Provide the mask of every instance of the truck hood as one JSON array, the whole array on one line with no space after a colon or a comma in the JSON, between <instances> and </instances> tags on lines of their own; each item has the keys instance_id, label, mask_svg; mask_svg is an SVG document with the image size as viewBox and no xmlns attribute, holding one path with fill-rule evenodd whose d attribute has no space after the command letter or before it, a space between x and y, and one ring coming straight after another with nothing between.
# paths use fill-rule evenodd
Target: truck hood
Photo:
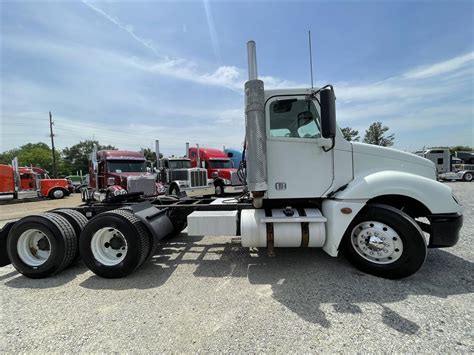
<instances>
[{"instance_id":1,"label":"truck hood","mask_svg":"<svg viewBox=\"0 0 474 355\"><path fill-rule=\"evenodd\" d=\"M127 188L127 178L130 177L144 176L147 177L153 176L153 174L146 172L121 172L123 173L110 172L108 175L115 178L115 184L120 184L123 188Z\"/></svg>"},{"instance_id":2,"label":"truck hood","mask_svg":"<svg viewBox=\"0 0 474 355\"><path fill-rule=\"evenodd\" d=\"M219 177L229 180L231 179L231 177L232 173L237 171L237 169L233 168L225 168L221 169L215 169L214 172L217 172Z\"/></svg>"},{"instance_id":3,"label":"truck hood","mask_svg":"<svg viewBox=\"0 0 474 355\"><path fill-rule=\"evenodd\" d=\"M124 177L126 178L130 176L150 176L153 174L146 172L121 172L123 173L110 172L109 175L115 177Z\"/></svg>"},{"instance_id":4,"label":"truck hood","mask_svg":"<svg viewBox=\"0 0 474 355\"><path fill-rule=\"evenodd\" d=\"M436 172L434 163L429 160L411 153L409 153L394 149L380 146L355 142L351 142L353 147L354 175L356 176L363 172L389 170L401 171L418 175L433 179L436 179Z\"/></svg>"}]
</instances>

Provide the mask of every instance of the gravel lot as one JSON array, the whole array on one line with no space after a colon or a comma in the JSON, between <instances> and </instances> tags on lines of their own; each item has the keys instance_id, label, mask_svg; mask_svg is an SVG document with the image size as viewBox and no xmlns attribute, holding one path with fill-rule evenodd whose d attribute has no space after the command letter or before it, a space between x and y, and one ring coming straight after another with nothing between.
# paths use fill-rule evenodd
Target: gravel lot
<instances>
[{"instance_id":1,"label":"gravel lot","mask_svg":"<svg viewBox=\"0 0 474 355\"><path fill-rule=\"evenodd\" d=\"M6 220L11 220L20 218L29 214L39 213L56 208L65 208L78 206L81 202L81 195L77 193L68 196L62 199L53 200L49 199L43 199L38 201L14 203L10 202L3 202L0 205L0 227L4 224Z\"/></svg>"},{"instance_id":2,"label":"gravel lot","mask_svg":"<svg viewBox=\"0 0 474 355\"><path fill-rule=\"evenodd\" d=\"M154 259L128 278L117 280L100 279L80 263L51 278L32 281L20 275L10 266L0 268L1 317L0 324L1 337L0 351L16 352L127 351L190 352L202 351L249 352L314 352L319 351L384 352L388 351L411 352L473 352L473 271L474 183L450 183L465 206L465 220L460 242L455 247L443 250L430 250L425 265L417 274L399 281L390 281L363 274L354 269L342 258L332 259L321 250L277 249L275 259L244 249L224 238L209 237L189 238L184 234L164 245ZM26 204L14 206L31 213Z\"/></svg>"}]
</instances>

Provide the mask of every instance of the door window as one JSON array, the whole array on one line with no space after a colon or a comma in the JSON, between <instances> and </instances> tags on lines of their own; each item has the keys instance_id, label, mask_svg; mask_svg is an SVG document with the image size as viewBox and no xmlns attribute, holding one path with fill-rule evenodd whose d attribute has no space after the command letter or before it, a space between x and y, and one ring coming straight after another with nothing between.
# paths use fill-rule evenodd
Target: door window
<instances>
[{"instance_id":1,"label":"door window","mask_svg":"<svg viewBox=\"0 0 474 355\"><path fill-rule=\"evenodd\" d=\"M300 99L294 99L276 100L270 103L270 136L275 137L306 138L313 139L321 137L320 122L320 117L312 100Z\"/></svg>"}]
</instances>

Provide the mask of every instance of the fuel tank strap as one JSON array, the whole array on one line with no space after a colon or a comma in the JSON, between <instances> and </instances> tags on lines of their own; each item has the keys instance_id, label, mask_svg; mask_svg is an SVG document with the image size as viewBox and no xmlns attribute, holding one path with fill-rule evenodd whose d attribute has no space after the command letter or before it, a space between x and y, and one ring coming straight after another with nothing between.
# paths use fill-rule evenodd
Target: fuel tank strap
<instances>
[{"instance_id":1,"label":"fuel tank strap","mask_svg":"<svg viewBox=\"0 0 474 355\"><path fill-rule=\"evenodd\" d=\"M309 241L309 223L307 222L301 222L301 228L302 236L301 243L301 247L305 248L308 247ZM297 210L299 214L299 216L304 217L306 216L306 212L305 212L304 208L298 208Z\"/></svg>"},{"instance_id":2,"label":"fuel tank strap","mask_svg":"<svg viewBox=\"0 0 474 355\"><path fill-rule=\"evenodd\" d=\"M267 248L268 256L273 257L274 255L274 227L272 222L266 222L266 228L267 244ZM267 217L271 217L272 213L271 209L265 209L265 216Z\"/></svg>"}]
</instances>

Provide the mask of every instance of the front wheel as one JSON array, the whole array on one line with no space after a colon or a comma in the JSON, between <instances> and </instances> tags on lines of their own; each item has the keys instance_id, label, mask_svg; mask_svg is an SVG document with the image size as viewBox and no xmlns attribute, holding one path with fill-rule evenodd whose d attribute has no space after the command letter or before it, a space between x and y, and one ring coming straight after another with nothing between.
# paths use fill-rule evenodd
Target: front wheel
<instances>
[{"instance_id":1,"label":"front wheel","mask_svg":"<svg viewBox=\"0 0 474 355\"><path fill-rule=\"evenodd\" d=\"M177 185L173 185L170 187L169 194L170 195L178 197L179 195L179 187L175 186Z\"/></svg>"},{"instance_id":2,"label":"front wheel","mask_svg":"<svg viewBox=\"0 0 474 355\"><path fill-rule=\"evenodd\" d=\"M225 196L224 195L224 184L220 181L216 181L215 186L215 195L219 197Z\"/></svg>"},{"instance_id":3,"label":"front wheel","mask_svg":"<svg viewBox=\"0 0 474 355\"><path fill-rule=\"evenodd\" d=\"M473 173L469 172L466 172L463 176L463 180L469 182L471 182L472 181L474 177Z\"/></svg>"},{"instance_id":4,"label":"front wheel","mask_svg":"<svg viewBox=\"0 0 474 355\"><path fill-rule=\"evenodd\" d=\"M49 193L49 197L52 199L60 199L64 198L65 194L65 191L63 189L59 188L55 188Z\"/></svg>"},{"instance_id":5,"label":"front wheel","mask_svg":"<svg viewBox=\"0 0 474 355\"><path fill-rule=\"evenodd\" d=\"M369 274L390 279L397 279L409 276L421 268L425 260L427 247L423 233L415 221L406 214L399 210L390 206L377 204L368 206L356 217L347 230L342 243L342 250L347 259L357 268Z\"/></svg>"}]
</instances>

